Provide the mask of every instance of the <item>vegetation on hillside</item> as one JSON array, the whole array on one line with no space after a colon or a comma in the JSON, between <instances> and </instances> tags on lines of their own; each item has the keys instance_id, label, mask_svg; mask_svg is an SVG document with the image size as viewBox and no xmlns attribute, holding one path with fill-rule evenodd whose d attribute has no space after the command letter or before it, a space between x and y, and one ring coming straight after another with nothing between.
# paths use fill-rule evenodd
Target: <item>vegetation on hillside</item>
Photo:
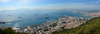
<instances>
[{"instance_id":1,"label":"vegetation on hillside","mask_svg":"<svg viewBox=\"0 0 100 34\"><path fill-rule=\"evenodd\" d=\"M16 32L13 30L11 29L13 28L8 27L10 28L4 29L5 30L0 29L0 34L27 34L29 33L24 33Z\"/></svg>"},{"instance_id":2,"label":"vegetation on hillside","mask_svg":"<svg viewBox=\"0 0 100 34\"><path fill-rule=\"evenodd\" d=\"M57 32L58 31L51 33L54 34L100 34L100 17L96 17L94 18L93 18L89 20L85 23L81 25L78 27L70 29L65 29L61 31Z\"/></svg>"}]
</instances>

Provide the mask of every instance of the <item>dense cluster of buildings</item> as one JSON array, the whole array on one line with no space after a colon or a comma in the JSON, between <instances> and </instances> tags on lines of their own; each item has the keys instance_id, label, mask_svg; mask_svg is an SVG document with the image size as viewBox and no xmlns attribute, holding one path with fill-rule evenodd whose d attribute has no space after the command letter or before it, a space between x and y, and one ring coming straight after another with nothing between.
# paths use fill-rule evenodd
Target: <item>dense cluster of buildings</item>
<instances>
[{"instance_id":1,"label":"dense cluster of buildings","mask_svg":"<svg viewBox=\"0 0 100 34\"><path fill-rule=\"evenodd\" d=\"M80 26L80 25L84 23L88 20L90 19L86 18L77 18L66 16L63 18L59 18L59 20L46 23L45 22L42 26L41 24L38 28L32 28L29 26L27 26L26 30L25 28L23 32L26 32L32 34L51 34L51 33L56 31L60 31L64 29L69 29ZM17 28L14 27L13 29L17 32L21 32L18 30L21 28L15 27Z\"/></svg>"},{"instance_id":2,"label":"dense cluster of buildings","mask_svg":"<svg viewBox=\"0 0 100 34\"><path fill-rule=\"evenodd\" d=\"M56 21L52 20L46 23L41 24L43 25L38 26L38 28L32 28L31 26L27 26L26 30L25 28L24 31L20 31L20 27L13 27L11 28L17 32L24 32L32 34L51 34L51 33L56 31L60 31L64 29L69 29L80 26L80 25L84 23L88 20L90 19L86 18L77 18L66 16L63 18L58 18L60 19ZM9 27L1 26L0 27L0 28L5 29Z\"/></svg>"},{"instance_id":3,"label":"dense cluster of buildings","mask_svg":"<svg viewBox=\"0 0 100 34\"><path fill-rule=\"evenodd\" d=\"M52 21L45 23L44 23L37 28L31 28L30 26L26 26L29 28L24 29L23 33L24 32L26 32L32 34L51 34L51 33L56 31L60 31L64 29L69 29L77 27L84 23L91 18L76 18L68 16L63 17L65 18L60 18L56 21ZM81 12L79 13L84 13L88 15L86 16L96 17L100 16L100 13L99 15L100 12L92 13L86 12ZM18 31L17 28L16 31ZM76 11L75 13L77 13Z\"/></svg>"},{"instance_id":4,"label":"dense cluster of buildings","mask_svg":"<svg viewBox=\"0 0 100 34\"><path fill-rule=\"evenodd\" d=\"M50 21L46 23L44 23L40 25L36 28L32 28L31 26L27 26L26 30L25 28L24 31L20 31L20 27L13 27L11 28L17 32L24 32L32 34L51 34L51 33L56 31L60 31L64 29L69 29L77 27L84 23L91 18L76 18L68 16L63 17L65 18L59 18L59 19L55 21L55 20ZM95 13L81 12L79 13L84 13L88 15L86 16L96 17L100 16L100 12ZM4 29L8 27L2 26L0 26L1 29ZM77 13L76 11L75 13Z\"/></svg>"}]
</instances>

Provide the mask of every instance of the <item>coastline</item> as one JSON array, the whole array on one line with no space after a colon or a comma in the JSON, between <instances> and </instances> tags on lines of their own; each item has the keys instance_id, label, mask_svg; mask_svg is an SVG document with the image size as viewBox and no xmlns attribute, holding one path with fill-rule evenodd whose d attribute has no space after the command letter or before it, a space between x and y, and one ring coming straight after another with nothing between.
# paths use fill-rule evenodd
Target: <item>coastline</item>
<instances>
[{"instance_id":1,"label":"coastline","mask_svg":"<svg viewBox=\"0 0 100 34\"><path fill-rule=\"evenodd\" d=\"M64 17L57 19L59 20L54 20L46 21L47 23L40 24L37 28L32 28L33 26L31 28L31 25L27 26L25 30L24 28L24 31L21 31L20 28L21 27L16 27L18 28L15 27L11 27L14 28L15 31L19 32L23 32L34 33L46 33L51 34L53 32L65 29L69 29L77 27L84 23L91 18L81 18L83 17L77 18L69 16L64 16ZM38 25L33 25L36 26ZM80 11L79 13L81 13ZM77 12L76 11L76 13L77 13ZM87 14L86 13L86 15L87 15ZM89 16L89 15L88 14L88 16Z\"/></svg>"},{"instance_id":2,"label":"coastline","mask_svg":"<svg viewBox=\"0 0 100 34\"><path fill-rule=\"evenodd\" d=\"M90 16L91 18L98 17L100 16L100 12L96 12L96 11L91 12L87 11L88 12L84 11L86 12L82 11L75 11L72 13L82 13L87 14L82 16Z\"/></svg>"},{"instance_id":3,"label":"coastline","mask_svg":"<svg viewBox=\"0 0 100 34\"><path fill-rule=\"evenodd\" d=\"M31 28L29 25L28 28L24 29L24 32L30 31L32 31L33 34L34 33L46 33L51 34L53 32L58 31L62 29L69 29L77 27L84 23L88 20L90 19L88 18L76 18L68 16L66 16L62 18L59 18L59 20L51 22L48 22L48 25L44 24L43 25L39 25L41 26L37 28ZM45 25L47 26L42 26ZM32 33L30 32L28 32L30 33ZM45 32L45 30L46 30L46 31Z\"/></svg>"}]
</instances>

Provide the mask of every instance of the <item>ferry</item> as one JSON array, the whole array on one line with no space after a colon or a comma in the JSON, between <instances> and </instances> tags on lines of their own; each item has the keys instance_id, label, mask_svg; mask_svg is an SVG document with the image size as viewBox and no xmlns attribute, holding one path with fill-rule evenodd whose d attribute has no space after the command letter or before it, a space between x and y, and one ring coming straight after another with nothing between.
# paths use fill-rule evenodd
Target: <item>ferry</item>
<instances>
[{"instance_id":1,"label":"ferry","mask_svg":"<svg viewBox=\"0 0 100 34\"><path fill-rule=\"evenodd\" d=\"M46 19L50 17L44 17Z\"/></svg>"}]
</instances>

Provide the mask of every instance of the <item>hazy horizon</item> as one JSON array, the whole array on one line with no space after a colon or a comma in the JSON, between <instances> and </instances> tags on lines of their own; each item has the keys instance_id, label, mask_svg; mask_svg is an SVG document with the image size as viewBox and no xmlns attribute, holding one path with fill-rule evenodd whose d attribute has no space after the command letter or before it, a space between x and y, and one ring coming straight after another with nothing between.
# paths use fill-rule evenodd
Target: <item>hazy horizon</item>
<instances>
[{"instance_id":1,"label":"hazy horizon","mask_svg":"<svg viewBox=\"0 0 100 34\"><path fill-rule=\"evenodd\" d=\"M0 11L5 10L9 10L22 9L26 8L27 9L78 9L91 10L100 10L100 0L0 0Z\"/></svg>"}]
</instances>

